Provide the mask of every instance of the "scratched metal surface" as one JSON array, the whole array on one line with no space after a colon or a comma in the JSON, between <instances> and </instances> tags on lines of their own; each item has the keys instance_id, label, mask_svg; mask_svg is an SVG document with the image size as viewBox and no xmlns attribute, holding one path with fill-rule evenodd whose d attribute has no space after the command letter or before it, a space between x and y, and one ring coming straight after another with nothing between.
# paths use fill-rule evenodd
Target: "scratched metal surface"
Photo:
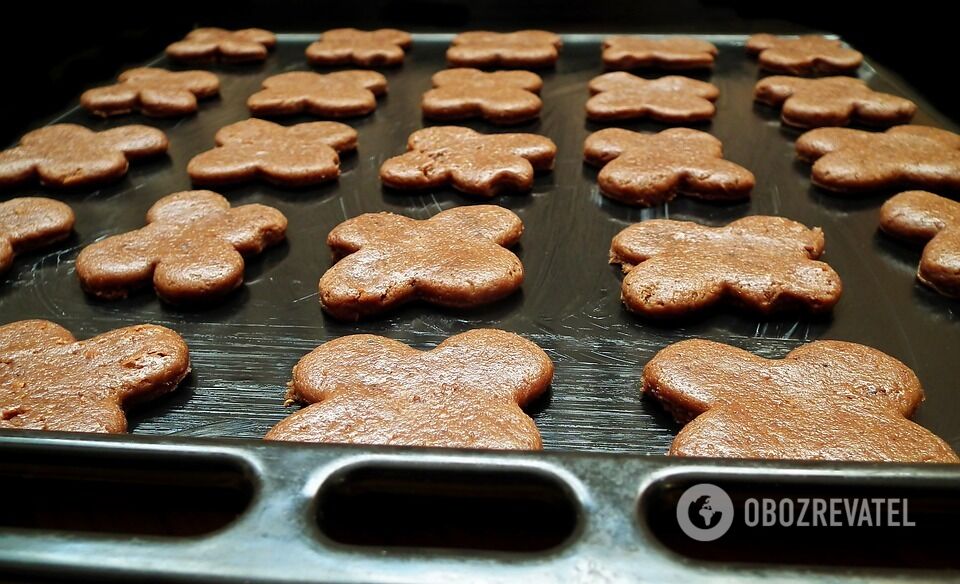
<instances>
[{"instance_id":1,"label":"scratched metal surface","mask_svg":"<svg viewBox=\"0 0 960 584\"><path fill-rule=\"evenodd\" d=\"M192 156L211 147L217 128L248 117L245 101L267 75L307 68L302 52L314 35L288 35L262 67L211 67L222 79L222 97L203 104L198 115L175 122L133 116L100 121L74 109L57 118L99 129L135 122L158 126L168 132L172 144L168 159L136 164L122 182L93 192L60 193L33 187L0 195L44 194L67 202L77 211L77 234L55 252L20 256L0 287L0 322L39 317L60 322L82 338L117 327L146 321L179 330L191 347L194 372L176 393L131 413L132 434L257 438L293 410L283 407L284 386L297 359L324 341L352 333L379 333L425 349L454 334L476 327L495 327L523 334L545 348L558 366L550 395L532 409L547 449L620 451L655 454L664 452L677 428L654 403L639 398L638 385L644 362L665 345L691 336L718 339L774 358L807 339L830 338L867 343L898 357L918 372L929 394L916 419L960 448L960 400L956 399L960 332L958 306L916 284L913 275L920 253L876 234L878 210L884 195L849 199L826 194L809 185L808 167L793 158L794 131L781 129L776 112L752 104L752 87L758 77L757 65L743 53L743 37L709 37L721 46L717 66L707 78L721 89L715 121L698 126L723 139L727 157L755 171L758 183L751 202L724 207L681 199L664 207L641 211L600 197L593 170L582 163L582 143L588 133L602 127L584 121L587 80L602 72L598 35L568 36L557 70L544 73L544 111L541 120L514 129L548 135L560 148L555 171L538 178L532 194L500 197L494 201L519 213L527 228L518 251L528 274L521 293L489 308L466 312L411 306L380 319L352 325L326 319L317 301L317 280L332 261L323 239L342 220L366 212L388 210L424 219L444 208L478 202L448 189L421 195L398 194L382 189L376 172L383 159L403 151L408 134L424 125L417 104L433 73L442 67L449 36L421 35L402 68L386 71L390 92L372 116L348 122L360 131L359 153L345 158L339 183L292 191L259 184L221 190L235 204L262 202L279 208L290 218L289 242L248 261L245 287L213 309L191 310L162 305L150 291L119 302L99 302L82 294L73 271L78 250L99 238L141 227L148 207L164 195L191 187L184 167ZM619 300L620 274L606 262L609 240L631 222L656 217L686 218L717 225L750 214L779 214L826 230L828 260L844 279L844 296L830 319L765 319L721 309L691 322L655 326L627 314ZM860 73L876 88L917 98L923 108L916 122L954 128L895 78L865 66ZM657 124L626 124L633 129L660 129ZM498 131L478 122L472 128Z\"/></svg>"}]
</instances>

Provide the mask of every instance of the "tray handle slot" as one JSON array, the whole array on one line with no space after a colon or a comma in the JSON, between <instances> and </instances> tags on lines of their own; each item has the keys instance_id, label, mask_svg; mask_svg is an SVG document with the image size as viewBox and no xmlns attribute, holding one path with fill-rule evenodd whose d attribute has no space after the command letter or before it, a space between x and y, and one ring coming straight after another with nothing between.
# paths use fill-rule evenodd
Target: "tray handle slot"
<instances>
[{"instance_id":1,"label":"tray handle slot","mask_svg":"<svg viewBox=\"0 0 960 584\"><path fill-rule=\"evenodd\" d=\"M580 504L572 489L560 477L537 469L512 466L443 465L392 462L355 464L335 471L321 485L317 497L316 518L322 534L337 544L381 548L418 548L523 553L541 553L554 550L572 541L579 530L582 513Z\"/></svg>"}]
</instances>

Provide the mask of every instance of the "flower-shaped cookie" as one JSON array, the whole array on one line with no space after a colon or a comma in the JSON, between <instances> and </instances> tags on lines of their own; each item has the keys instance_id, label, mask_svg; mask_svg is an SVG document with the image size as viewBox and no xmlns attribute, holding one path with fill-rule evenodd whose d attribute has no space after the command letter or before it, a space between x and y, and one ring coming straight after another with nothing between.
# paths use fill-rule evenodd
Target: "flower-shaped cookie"
<instances>
[{"instance_id":1,"label":"flower-shaped cookie","mask_svg":"<svg viewBox=\"0 0 960 584\"><path fill-rule=\"evenodd\" d=\"M13 198L0 204L0 275L10 268L15 254L49 245L68 237L72 231L75 220L75 215L69 206L58 201L46 198L32 197Z\"/></svg>"},{"instance_id":2,"label":"flower-shaped cookie","mask_svg":"<svg viewBox=\"0 0 960 584\"><path fill-rule=\"evenodd\" d=\"M256 254L284 239L287 221L283 214L271 207L253 204L232 208L224 197L209 191L187 191L166 196L153 205L147 214L147 227L110 237L86 247L77 257L76 270L84 290L96 296L109 299L126 297L130 291L152 283L161 298L172 303L186 303L218 298L242 285L244 270L243 256Z\"/></svg>"},{"instance_id":3,"label":"flower-shaped cookie","mask_svg":"<svg viewBox=\"0 0 960 584\"><path fill-rule=\"evenodd\" d=\"M523 267L518 257L506 248L518 243L524 227L519 217L509 210L490 204L450 208L426 220L417 220L390 213L369 213L345 221L331 231L326 240L338 261L323 275L319 283L319 296L322 306L330 315L342 320L354 320L388 310L403 303L417 299L442 306L464 308L487 304L508 296L520 288L524 275Z\"/></svg>"},{"instance_id":4,"label":"flower-shaped cookie","mask_svg":"<svg viewBox=\"0 0 960 584\"><path fill-rule=\"evenodd\" d=\"M925 244L917 273L919 281L945 296L960 299L960 203L928 192L918 191L908 191L897 195L887 201L881 208L880 227L884 232L911 242Z\"/></svg>"},{"instance_id":5,"label":"flower-shaped cookie","mask_svg":"<svg viewBox=\"0 0 960 584\"><path fill-rule=\"evenodd\" d=\"M538 75L525 71L498 71L489 73L470 68L456 68L442 71L432 77L434 88L425 93L422 100L422 110L425 117L440 120L459 120L476 117L498 124L511 124L531 120L539 116L543 101L536 95L542 87L542 80Z\"/></svg>"},{"instance_id":6,"label":"flower-shaped cookie","mask_svg":"<svg viewBox=\"0 0 960 584\"><path fill-rule=\"evenodd\" d=\"M846 73L854 71L862 64L863 56L860 52L844 47L840 41L816 35L807 35L794 38L779 37L768 34L754 34L747 40L746 47L748 53L757 55L760 67L769 71L799 75Z\"/></svg>"},{"instance_id":7,"label":"flower-shaped cookie","mask_svg":"<svg viewBox=\"0 0 960 584\"><path fill-rule=\"evenodd\" d=\"M269 440L409 446L539 450L543 445L535 424L521 409L547 390L554 372L553 362L537 345L515 334L494 329L475 329L446 339L432 350L421 352L397 341L373 335L351 335L327 342L300 360L294 369L288 395L293 400L311 404L277 424L264 437Z\"/></svg>"},{"instance_id":8,"label":"flower-shaped cookie","mask_svg":"<svg viewBox=\"0 0 960 584\"><path fill-rule=\"evenodd\" d=\"M372 31L364 31L352 28L331 29L323 33L320 39L307 47L306 56L309 62L318 65L331 65L350 64L366 67L398 65L403 62L405 49L409 48L413 39L409 33L394 29L380 29Z\"/></svg>"},{"instance_id":9,"label":"flower-shaped cookie","mask_svg":"<svg viewBox=\"0 0 960 584\"><path fill-rule=\"evenodd\" d=\"M276 36L267 30L252 28L233 31L217 28L198 28L191 31L183 40L173 43L167 47L166 53L169 58L180 61L213 61L219 59L226 62L252 62L263 61L267 58L269 50L276 46Z\"/></svg>"},{"instance_id":10,"label":"flower-shaped cookie","mask_svg":"<svg viewBox=\"0 0 960 584\"><path fill-rule=\"evenodd\" d=\"M713 67L714 61L718 51L717 47L711 43L703 40L687 37L672 37L659 39L639 37L615 36L606 38L603 42L603 59L605 67L612 69L654 68L673 69L701 69Z\"/></svg>"},{"instance_id":11,"label":"flower-shaped cookie","mask_svg":"<svg viewBox=\"0 0 960 584\"><path fill-rule=\"evenodd\" d=\"M820 187L835 192L856 192L892 188L960 189L960 135L944 130L924 126L905 125L893 127L882 134L846 128L820 128L804 133L795 143L799 159L812 163L811 180Z\"/></svg>"},{"instance_id":12,"label":"flower-shaped cookie","mask_svg":"<svg viewBox=\"0 0 960 584\"><path fill-rule=\"evenodd\" d=\"M197 155L188 163L187 170L194 183L200 185L219 185L250 181L259 178L283 186L293 187L315 184L336 179L340 174L338 153L356 149L357 132L349 126L336 122L315 122L299 124L287 127L260 119L248 119L219 129L215 137L217 147Z\"/></svg>"},{"instance_id":13,"label":"flower-shaped cookie","mask_svg":"<svg viewBox=\"0 0 960 584\"><path fill-rule=\"evenodd\" d=\"M485 31L474 31L457 34L446 54L448 63L453 66L464 67L480 67L533 68L553 66L557 61L562 43L561 37L555 33L539 30L524 30L510 33L501 33Z\"/></svg>"},{"instance_id":14,"label":"flower-shaped cookie","mask_svg":"<svg viewBox=\"0 0 960 584\"><path fill-rule=\"evenodd\" d=\"M178 334L164 326L138 325L113 330L84 341L76 341L69 331L50 321L26 320L0 326L0 362L3 368L0 377L0 429L14 429L114 433L121 433L127 430L126 408L174 390L190 371L188 347Z\"/></svg>"},{"instance_id":15,"label":"flower-shaped cookie","mask_svg":"<svg viewBox=\"0 0 960 584\"><path fill-rule=\"evenodd\" d=\"M853 122L871 125L892 125L910 122L918 107L910 100L889 94L872 91L863 80L843 76L812 79L788 76L771 76L763 79L756 84L754 94L757 101L777 107L782 106L781 116L785 124L800 127L845 126Z\"/></svg>"},{"instance_id":16,"label":"flower-shaped cookie","mask_svg":"<svg viewBox=\"0 0 960 584\"><path fill-rule=\"evenodd\" d=\"M950 446L928 430L908 420L923 399L923 390L915 374L899 361L875 349L858 344L835 341L816 341L795 349L782 359L765 359L729 345L703 340L687 340L669 346L656 354L643 370L643 392L659 400L685 426L677 435L670 449L670 455L742 458L956 463L960 460Z\"/></svg>"},{"instance_id":17,"label":"flower-shaped cookie","mask_svg":"<svg viewBox=\"0 0 960 584\"><path fill-rule=\"evenodd\" d=\"M145 115L157 117L170 117L181 116L196 112L198 108L197 98L206 98L219 94L219 81L215 74L204 71L191 71L173 72L156 68L134 68L126 71L119 76L117 84L88 90L80 98L81 105L93 114L104 117L129 113L137 110Z\"/></svg>"},{"instance_id":18,"label":"flower-shaped cookie","mask_svg":"<svg viewBox=\"0 0 960 584\"><path fill-rule=\"evenodd\" d=\"M412 133L408 141L408 152L385 161L380 170L381 181L388 186L399 189L414 189L433 188L451 184L454 188L470 194L492 197L503 192L528 190L532 188L535 171L552 169L556 153L556 145L546 137L533 134L516 133L483 135L468 128L452 126L437 126Z\"/></svg>"},{"instance_id":19,"label":"flower-shaped cookie","mask_svg":"<svg viewBox=\"0 0 960 584\"><path fill-rule=\"evenodd\" d=\"M387 79L378 72L354 70L324 74L298 71L285 73L269 77L263 83L263 89L249 97L247 104L254 115L287 115L303 113L329 117L347 117L367 115L377 108L377 97L387 93Z\"/></svg>"},{"instance_id":20,"label":"flower-shaped cookie","mask_svg":"<svg viewBox=\"0 0 960 584\"><path fill-rule=\"evenodd\" d=\"M141 125L127 125L96 133L82 126L71 124L55 124L31 132L23 136L17 147L0 152L0 187L16 186L38 178L43 185L54 187L79 187L106 183L121 178L128 171L129 161L165 153L168 147L166 135L161 130Z\"/></svg>"},{"instance_id":21,"label":"flower-shaped cookie","mask_svg":"<svg viewBox=\"0 0 960 584\"><path fill-rule=\"evenodd\" d=\"M644 134L616 128L609 128L591 134L585 141L585 159L588 163L603 167L597 178L602 194L628 204L650 206L670 201L679 193L701 199L721 201L735 201L747 199L755 183L754 175L742 167L723 159L721 141L704 132L683 128L670 129L654 134Z\"/></svg>"},{"instance_id":22,"label":"flower-shaped cookie","mask_svg":"<svg viewBox=\"0 0 960 584\"><path fill-rule=\"evenodd\" d=\"M626 274L622 286L621 297L628 310L650 317L679 317L700 310L724 300L765 314L797 308L811 312L826 312L836 304L842 291L840 278L830 266L817 260L824 252L824 237L821 231L781 217L750 216L721 227L708 227L691 222L660 219L645 221L627 227L612 239L609 262L621 265Z\"/></svg>"},{"instance_id":23,"label":"flower-shaped cookie","mask_svg":"<svg viewBox=\"0 0 960 584\"><path fill-rule=\"evenodd\" d=\"M719 89L712 84L680 76L668 76L650 80L624 72L612 72L596 77L589 82L589 89L593 96L586 103L587 118L596 121L611 121L647 118L666 123L685 123L710 120L717 110L713 103L719 96Z\"/></svg>"}]
</instances>

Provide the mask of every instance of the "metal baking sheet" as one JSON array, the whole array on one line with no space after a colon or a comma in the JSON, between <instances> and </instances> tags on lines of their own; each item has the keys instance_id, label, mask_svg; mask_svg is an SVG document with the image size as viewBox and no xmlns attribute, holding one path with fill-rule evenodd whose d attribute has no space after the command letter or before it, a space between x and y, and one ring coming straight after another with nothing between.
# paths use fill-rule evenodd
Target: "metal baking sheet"
<instances>
[{"instance_id":1,"label":"metal baking sheet","mask_svg":"<svg viewBox=\"0 0 960 584\"><path fill-rule=\"evenodd\" d=\"M192 156L211 147L218 128L249 117L245 101L268 75L309 68L302 52L317 35L281 35L277 49L263 65L210 67L222 78L222 97L202 102L198 115L176 120L159 120L133 115L100 120L75 107L49 122L74 122L99 130L130 123L145 123L165 130L172 142L168 158L135 164L121 182L92 191L60 192L31 187L1 195L43 194L69 203L77 213L77 236L46 253L20 256L0 287L0 321L40 317L61 323L81 339L123 325L146 322L167 325L182 334L191 348L194 373L175 393L131 414L132 435L257 438L293 410L283 406L284 385L299 357L325 341L353 333L379 333L425 349L449 336L475 327L495 327L523 334L545 348L558 366L550 394L531 409L547 449L664 453L678 428L655 403L641 398L637 389L643 365L658 349L685 338L700 337L730 343L771 358L808 340L839 339L868 344L898 357L919 374L928 396L915 419L960 449L960 400L956 399L960 329L957 305L916 284L913 276L920 252L877 234L878 208L888 194L842 198L811 186L808 166L795 160L793 142L798 132L781 126L776 110L754 104L751 91L760 74L739 36L706 37L721 48L713 73L698 75L721 88L715 121L694 126L722 139L727 158L753 170L758 180L751 202L733 205L704 204L683 198L652 209L633 208L602 198L595 183L596 171L582 162L582 144L587 134L605 126L584 121L588 80L603 72L598 35L567 35L557 69L544 71L543 113L539 121L505 129L478 122L466 124L481 131L520 131L544 134L556 142L559 153L554 171L537 177L533 193L498 197L492 201L518 212L527 228L517 251L527 271L522 293L488 307L464 312L414 304L379 319L343 324L324 316L317 298L317 281L332 262L324 237L337 223L365 212L391 211L423 219L449 207L486 202L445 189L411 195L382 188L377 171L383 160L404 151L408 134L430 123L420 118L419 101L434 72L445 67L444 52L452 35L418 35L402 67L384 70L390 90L371 116L346 121L360 132L358 153L345 156L339 182L291 191L260 183L219 190L235 204L259 202L277 207L290 219L288 242L248 261L244 288L214 308L193 310L164 305L149 291L118 302L98 301L82 293L73 270L78 250L100 238L142 227L147 208L166 194L192 188L184 167ZM799 316L770 319L723 309L683 323L651 323L626 312L619 299L620 274L606 262L611 236L631 223L655 217L681 218L717 225L751 214L778 214L825 230L828 261L843 277L844 295L831 317L815 319ZM881 73L867 62L859 73L876 89L904 95L922 104L915 122L957 130L893 75ZM630 123L629 129L656 130L668 127L653 123ZM182 69L159 57L150 65ZM288 124L312 118L283 119Z\"/></svg>"}]
</instances>

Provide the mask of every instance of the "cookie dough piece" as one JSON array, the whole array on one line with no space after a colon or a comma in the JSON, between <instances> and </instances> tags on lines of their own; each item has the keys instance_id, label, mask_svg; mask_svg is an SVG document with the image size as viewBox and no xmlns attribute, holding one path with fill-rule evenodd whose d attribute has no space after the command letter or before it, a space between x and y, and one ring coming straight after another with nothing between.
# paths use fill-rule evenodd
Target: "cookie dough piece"
<instances>
[{"instance_id":1,"label":"cookie dough piece","mask_svg":"<svg viewBox=\"0 0 960 584\"><path fill-rule=\"evenodd\" d=\"M676 437L668 454L676 456L810 460L957 463L960 459L951 447L936 435L909 420L923 399L923 389L915 374L901 362L868 346L838 341L818 341L801 346L780 359L765 359L729 345L699 339L678 342L658 352L643 370L643 392L661 402L684 427Z\"/></svg>"},{"instance_id":2,"label":"cookie dough piece","mask_svg":"<svg viewBox=\"0 0 960 584\"><path fill-rule=\"evenodd\" d=\"M339 153L356 149L357 132L349 126L336 122L309 122L286 127L265 120L249 119L219 129L215 137L216 148L197 155L188 163L187 170L194 184L209 186L231 184L263 179L281 186L292 187L311 185L334 180L340 176Z\"/></svg>"},{"instance_id":3,"label":"cookie dough piece","mask_svg":"<svg viewBox=\"0 0 960 584\"><path fill-rule=\"evenodd\" d=\"M474 31L457 34L446 54L450 66L491 68L495 67L512 68L537 68L554 66L558 59L562 41L560 36L551 32L540 30L524 30L516 32L502 33L483 31Z\"/></svg>"},{"instance_id":4,"label":"cookie dough piece","mask_svg":"<svg viewBox=\"0 0 960 584\"><path fill-rule=\"evenodd\" d=\"M677 70L682 69L703 69L712 68L718 51L717 47L710 42L688 37L671 37L662 39L622 36L613 36L605 39L603 43L603 64L609 69L657 68Z\"/></svg>"},{"instance_id":5,"label":"cookie dough piece","mask_svg":"<svg viewBox=\"0 0 960 584\"><path fill-rule=\"evenodd\" d=\"M260 62L266 59L270 50L276 45L276 37L272 32L257 28L251 28L232 31L214 27L194 29L182 40L169 45L166 50L167 57L177 61L208 62L219 60L233 63Z\"/></svg>"},{"instance_id":6,"label":"cookie dough piece","mask_svg":"<svg viewBox=\"0 0 960 584\"><path fill-rule=\"evenodd\" d=\"M805 132L795 143L797 155L802 160L812 163L811 179L814 184L828 190L840 193L848 193L897 188L915 188L960 190L960 135L944 130L924 126L904 125L891 128L885 132L877 133L845 128L821 128Z\"/></svg>"},{"instance_id":7,"label":"cookie dough piece","mask_svg":"<svg viewBox=\"0 0 960 584\"><path fill-rule=\"evenodd\" d=\"M268 440L431 447L538 450L543 446L535 424L521 409L547 390L555 370L549 356L535 344L515 334L494 329L475 329L449 338L431 350L422 352L397 341L374 335L351 335L325 343L297 363L288 392L289 398L309 405L276 425L264 438Z\"/></svg>"},{"instance_id":8,"label":"cookie dough piece","mask_svg":"<svg viewBox=\"0 0 960 584\"><path fill-rule=\"evenodd\" d=\"M352 28L331 29L323 33L319 39L307 47L306 56L310 63L323 66L332 65L352 65L364 67L389 66L402 64L405 52L412 44L412 38L409 33L395 29L380 29L372 31L365 31Z\"/></svg>"},{"instance_id":9,"label":"cookie dough piece","mask_svg":"<svg viewBox=\"0 0 960 584\"><path fill-rule=\"evenodd\" d=\"M682 317L724 300L764 314L797 309L812 313L828 312L838 301L842 290L840 278L830 266L818 260L825 248L823 232L781 217L750 216L721 227L708 227L693 222L658 219L641 222L626 228L612 239L609 262L621 265L626 274L622 286L621 297L628 310L650 317Z\"/></svg>"},{"instance_id":10,"label":"cookie dough piece","mask_svg":"<svg viewBox=\"0 0 960 584\"><path fill-rule=\"evenodd\" d=\"M68 205L48 198L32 197L13 198L0 204L0 274L6 272L12 264L15 254L50 245L66 238L72 233L76 216Z\"/></svg>"},{"instance_id":11,"label":"cookie dough piece","mask_svg":"<svg viewBox=\"0 0 960 584\"><path fill-rule=\"evenodd\" d=\"M960 298L960 203L928 192L920 191L907 191L892 197L880 209L880 227L886 233L913 243L925 244L917 273L918 280L943 295L952 298Z\"/></svg>"},{"instance_id":12,"label":"cookie dough piece","mask_svg":"<svg viewBox=\"0 0 960 584\"><path fill-rule=\"evenodd\" d=\"M505 192L522 192L532 189L535 172L552 169L556 155L556 145L546 137L526 133L481 134L465 127L436 126L414 132L408 139L408 152L385 161L380 170L382 183L392 188L409 190L441 187L448 184L465 193L487 197L492 197Z\"/></svg>"},{"instance_id":13,"label":"cookie dough piece","mask_svg":"<svg viewBox=\"0 0 960 584\"><path fill-rule=\"evenodd\" d=\"M584 148L585 160L592 165L602 167L597 178L601 192L610 198L632 205L651 206L668 202L680 194L701 199L717 201L740 201L748 198L756 180L748 170L723 158L722 145L718 139L704 132L683 128L670 129L654 134L639 133L617 128L608 128L591 134L586 140Z\"/></svg>"},{"instance_id":14,"label":"cookie dough piece","mask_svg":"<svg viewBox=\"0 0 960 584\"><path fill-rule=\"evenodd\" d=\"M18 186L38 178L41 184L51 187L83 187L108 183L119 179L125 175L129 167L129 161L164 154L169 145L166 135L158 129L141 125L127 125L100 132L95 132L76 124L56 124L38 129L23 136L18 146L0 152L0 187Z\"/></svg>"},{"instance_id":15,"label":"cookie dough piece","mask_svg":"<svg viewBox=\"0 0 960 584\"><path fill-rule=\"evenodd\" d=\"M189 71L173 72L156 68L138 68L128 70L120 75L117 84L89 90L82 94L80 101L84 108L97 116L106 117L138 111L148 116L159 117L177 117L195 113L198 108L198 99L208 98L219 94L219 80L214 74L204 71Z\"/></svg>"},{"instance_id":16,"label":"cookie dough piece","mask_svg":"<svg viewBox=\"0 0 960 584\"><path fill-rule=\"evenodd\" d=\"M327 241L339 261L324 274L319 283L320 302L326 312L340 320L355 320L388 310L400 304L417 299L443 306L465 308L487 304L505 297L519 289L524 277L523 267L518 257L507 249L518 242L523 230L521 219L509 210L491 204L450 208L426 220L416 220L390 213L369 213L347 220L329 233Z\"/></svg>"},{"instance_id":17,"label":"cookie dough piece","mask_svg":"<svg viewBox=\"0 0 960 584\"><path fill-rule=\"evenodd\" d=\"M748 53L757 56L761 68L769 71L794 75L815 75L849 73L857 70L863 61L863 56L860 52L844 47L840 41L816 35L806 35L794 38L780 37L768 34L754 34L747 40L746 47Z\"/></svg>"},{"instance_id":18,"label":"cookie dough piece","mask_svg":"<svg viewBox=\"0 0 960 584\"><path fill-rule=\"evenodd\" d=\"M127 428L125 409L174 390L190 371L188 347L178 334L164 326L138 325L113 330L84 341L77 341L66 329L50 321L26 320L0 326L0 363L4 364L0 378L0 429L46 430L79 432L124 433Z\"/></svg>"},{"instance_id":19,"label":"cookie dough piece","mask_svg":"<svg viewBox=\"0 0 960 584\"><path fill-rule=\"evenodd\" d=\"M244 272L244 256L254 255L284 239L287 220L278 210L264 205L254 204L232 207L224 197L209 191L187 191L170 195L159 200L147 213L147 227L110 237L86 247L77 257L76 272L85 291L101 298L113 299L126 297L130 291L152 283L158 295L165 301L178 304L212 300L223 296L242 285Z\"/></svg>"},{"instance_id":20,"label":"cookie dough piece","mask_svg":"<svg viewBox=\"0 0 960 584\"><path fill-rule=\"evenodd\" d=\"M776 107L782 107L782 123L798 127L846 126L853 122L879 126L909 123L918 108L912 101L890 94L872 91L863 80L843 76L814 79L786 76L771 76L763 79L756 84L754 93L756 101Z\"/></svg>"},{"instance_id":21,"label":"cookie dough piece","mask_svg":"<svg viewBox=\"0 0 960 584\"><path fill-rule=\"evenodd\" d=\"M297 71L272 76L263 81L263 89L248 98L247 104L253 115L290 115L304 113L321 116L338 118L360 116L372 113L377 108L377 98L387 92L387 80L382 74L370 71L353 70L325 74Z\"/></svg>"},{"instance_id":22,"label":"cookie dough piece","mask_svg":"<svg viewBox=\"0 0 960 584\"><path fill-rule=\"evenodd\" d=\"M541 114L542 102L538 95L542 87L542 79L537 75L527 71L498 71L489 73L470 68L457 68L441 71L432 77L434 88L425 93L422 100L422 110L425 117L440 120L460 120L478 117L496 124L515 124L535 119Z\"/></svg>"},{"instance_id":23,"label":"cookie dough piece","mask_svg":"<svg viewBox=\"0 0 960 584\"><path fill-rule=\"evenodd\" d=\"M709 120L716 114L716 108L713 103L719 96L719 89L712 84L680 76L668 76L650 80L624 72L612 72L595 77L588 85L592 96L586 103L587 118L596 121L617 121L647 118L666 123L689 123Z\"/></svg>"}]
</instances>

